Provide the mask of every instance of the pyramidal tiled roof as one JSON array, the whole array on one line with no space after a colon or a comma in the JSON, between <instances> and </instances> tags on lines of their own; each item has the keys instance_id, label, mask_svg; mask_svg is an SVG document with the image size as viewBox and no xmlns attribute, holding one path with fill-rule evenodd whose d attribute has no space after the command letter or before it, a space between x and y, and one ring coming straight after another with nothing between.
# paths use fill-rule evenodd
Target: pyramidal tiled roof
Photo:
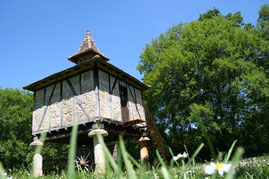
<instances>
[{"instance_id":1,"label":"pyramidal tiled roof","mask_svg":"<svg viewBox=\"0 0 269 179\"><path fill-rule=\"evenodd\" d=\"M87 32L86 36L83 41L79 49L75 54L68 58L71 61L75 63L77 63L77 58L87 54L92 52L93 56L98 55L103 59L107 61L109 60L109 58L103 55L98 48L93 39L91 35L89 30L87 30Z\"/></svg>"}]
</instances>

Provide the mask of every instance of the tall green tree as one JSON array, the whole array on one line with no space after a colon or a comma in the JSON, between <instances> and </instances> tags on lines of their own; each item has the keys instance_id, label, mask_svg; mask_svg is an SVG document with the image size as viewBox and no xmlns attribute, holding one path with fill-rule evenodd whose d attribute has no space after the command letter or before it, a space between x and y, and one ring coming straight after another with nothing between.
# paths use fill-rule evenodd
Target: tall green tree
<instances>
[{"instance_id":1,"label":"tall green tree","mask_svg":"<svg viewBox=\"0 0 269 179\"><path fill-rule=\"evenodd\" d=\"M31 133L31 125L32 103L33 95L27 92L22 92L16 88L16 90L12 89L6 89L2 90L0 87L0 149L0 160L4 166L9 168L18 167L16 168L26 165L27 154L31 151L28 146L30 141L32 140Z\"/></svg>"},{"instance_id":2,"label":"tall green tree","mask_svg":"<svg viewBox=\"0 0 269 179\"><path fill-rule=\"evenodd\" d=\"M268 95L269 97L268 82L263 89L263 93L256 92L255 83L249 91L251 91L251 99L250 104L254 104L252 108L248 111L248 115L246 119L243 124L243 129L241 137L244 142L245 147L249 153L268 153L269 143L269 104ZM267 81L269 78L269 4L262 6L259 12L259 17L257 21L258 22L257 26L255 30L255 34L257 41L256 49L257 55L255 59L255 63L257 64L257 68L262 69ZM261 77L260 80L264 80Z\"/></svg>"},{"instance_id":3,"label":"tall green tree","mask_svg":"<svg viewBox=\"0 0 269 179\"><path fill-rule=\"evenodd\" d=\"M26 168L30 169L34 150L28 145L33 141L32 130L32 121L33 99L33 94L28 92L23 91L16 89L3 89L2 90L0 86L0 162L4 165L5 169L17 169ZM42 153L44 160L44 170L52 170L57 168L65 168L65 165L62 165L62 163L56 162L53 163L50 161L60 159L67 158L67 154L68 150L66 145L58 144L52 144L46 143L42 151Z\"/></svg>"},{"instance_id":4,"label":"tall green tree","mask_svg":"<svg viewBox=\"0 0 269 179\"><path fill-rule=\"evenodd\" d=\"M259 29L249 24L244 24L240 12L223 16L218 9L213 9L201 15L198 21L193 21L188 24L180 24L169 29L166 33L161 35L148 44L141 55L141 59L137 69L144 74L144 82L153 88L145 93L145 100L159 124L161 129L166 130L167 140L170 145L175 151L184 149L182 144L186 144L190 149L194 149L198 144L208 138L218 150L227 150L231 144L235 139L239 139L239 143L247 148L249 152L258 154L266 151L266 147L269 147L269 131L266 127L268 119L269 83L266 64L268 59L268 46L268 42L264 35L259 32ZM250 129L246 128L254 121L258 126L254 138L263 133L262 146L258 145L258 140L252 142L257 145L250 147L247 146L248 133Z\"/></svg>"}]
</instances>

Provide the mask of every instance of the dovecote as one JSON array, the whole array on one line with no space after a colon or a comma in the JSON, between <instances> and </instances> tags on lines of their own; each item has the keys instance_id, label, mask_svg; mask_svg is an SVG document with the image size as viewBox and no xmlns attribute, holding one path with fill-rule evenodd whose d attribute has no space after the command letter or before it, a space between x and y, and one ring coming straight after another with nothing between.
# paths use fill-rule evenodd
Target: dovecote
<instances>
[{"instance_id":1,"label":"dovecote","mask_svg":"<svg viewBox=\"0 0 269 179\"><path fill-rule=\"evenodd\" d=\"M88 31L78 51L68 59L77 65L70 68L54 74L24 87L24 89L34 92L34 104L32 126L32 134L37 137L43 132L48 132L47 140L66 139L70 136L71 128L76 120L79 125L79 134L83 134L83 132L91 130L92 125L95 124L97 119L101 119L104 127L108 130L115 130L117 134L121 132L129 133L131 135L136 135L137 130L133 129L123 130L123 125L136 120L145 121L145 112L143 104L143 91L149 89L149 87L127 73L121 70L108 62L109 58L103 55L97 47L88 29ZM82 138L79 142L83 142Z\"/></svg>"}]
</instances>

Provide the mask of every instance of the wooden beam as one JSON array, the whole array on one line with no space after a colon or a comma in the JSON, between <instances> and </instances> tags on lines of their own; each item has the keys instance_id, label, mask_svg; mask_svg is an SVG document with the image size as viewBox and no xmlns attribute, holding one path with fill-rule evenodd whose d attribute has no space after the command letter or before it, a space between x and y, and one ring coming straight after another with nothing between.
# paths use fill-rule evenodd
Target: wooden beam
<instances>
[{"instance_id":1,"label":"wooden beam","mask_svg":"<svg viewBox=\"0 0 269 179\"><path fill-rule=\"evenodd\" d=\"M34 91L34 98L33 107L33 111L35 111L36 107L36 91Z\"/></svg>"},{"instance_id":2,"label":"wooden beam","mask_svg":"<svg viewBox=\"0 0 269 179\"><path fill-rule=\"evenodd\" d=\"M114 89L116 85L118 79L115 77L115 80L113 84L112 91L112 95L114 90Z\"/></svg>"},{"instance_id":3,"label":"wooden beam","mask_svg":"<svg viewBox=\"0 0 269 179\"><path fill-rule=\"evenodd\" d=\"M46 88L44 88L43 99L43 106L45 106L46 94Z\"/></svg>"},{"instance_id":4,"label":"wooden beam","mask_svg":"<svg viewBox=\"0 0 269 179\"><path fill-rule=\"evenodd\" d=\"M81 72L79 75L79 85L80 95L82 95L82 85L81 81L82 83Z\"/></svg>"},{"instance_id":5,"label":"wooden beam","mask_svg":"<svg viewBox=\"0 0 269 179\"><path fill-rule=\"evenodd\" d=\"M107 73L109 78L108 79L109 83L108 81L109 85L109 94L112 94L111 83L110 74Z\"/></svg>"},{"instance_id":6,"label":"wooden beam","mask_svg":"<svg viewBox=\"0 0 269 179\"><path fill-rule=\"evenodd\" d=\"M119 135L124 135L128 136L139 137L139 134L124 132L126 131L121 131L110 129L106 129L108 133L111 133Z\"/></svg>"},{"instance_id":7,"label":"wooden beam","mask_svg":"<svg viewBox=\"0 0 269 179\"><path fill-rule=\"evenodd\" d=\"M110 114L110 118L113 119L112 103L112 94L113 92L111 88L111 83L110 74L108 74L109 80L108 79L109 83L108 81L109 85L109 97L108 101L109 99L108 104L109 102L108 106L109 105Z\"/></svg>"},{"instance_id":8,"label":"wooden beam","mask_svg":"<svg viewBox=\"0 0 269 179\"><path fill-rule=\"evenodd\" d=\"M63 110L62 108L63 104L62 106L63 101L62 103L63 97L63 85L61 80L60 85L60 125L62 128L63 124Z\"/></svg>"},{"instance_id":9,"label":"wooden beam","mask_svg":"<svg viewBox=\"0 0 269 179\"><path fill-rule=\"evenodd\" d=\"M32 131L34 131L35 123L35 117L36 103L36 91L34 91L34 98L33 111L32 116L33 114L32 125Z\"/></svg>"}]
</instances>

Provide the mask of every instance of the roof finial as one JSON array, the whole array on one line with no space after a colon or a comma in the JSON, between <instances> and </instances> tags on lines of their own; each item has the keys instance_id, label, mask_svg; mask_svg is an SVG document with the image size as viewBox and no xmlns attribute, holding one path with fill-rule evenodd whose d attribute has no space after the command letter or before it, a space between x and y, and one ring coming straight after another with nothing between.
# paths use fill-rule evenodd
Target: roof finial
<instances>
[{"instance_id":1,"label":"roof finial","mask_svg":"<svg viewBox=\"0 0 269 179\"><path fill-rule=\"evenodd\" d=\"M95 43L90 33L89 29L87 29L87 33L78 51L72 56L68 58L71 61L78 64L78 58L82 56L90 54L91 58L97 55L98 55L103 59L108 62L109 58L105 56L100 52Z\"/></svg>"}]
</instances>

